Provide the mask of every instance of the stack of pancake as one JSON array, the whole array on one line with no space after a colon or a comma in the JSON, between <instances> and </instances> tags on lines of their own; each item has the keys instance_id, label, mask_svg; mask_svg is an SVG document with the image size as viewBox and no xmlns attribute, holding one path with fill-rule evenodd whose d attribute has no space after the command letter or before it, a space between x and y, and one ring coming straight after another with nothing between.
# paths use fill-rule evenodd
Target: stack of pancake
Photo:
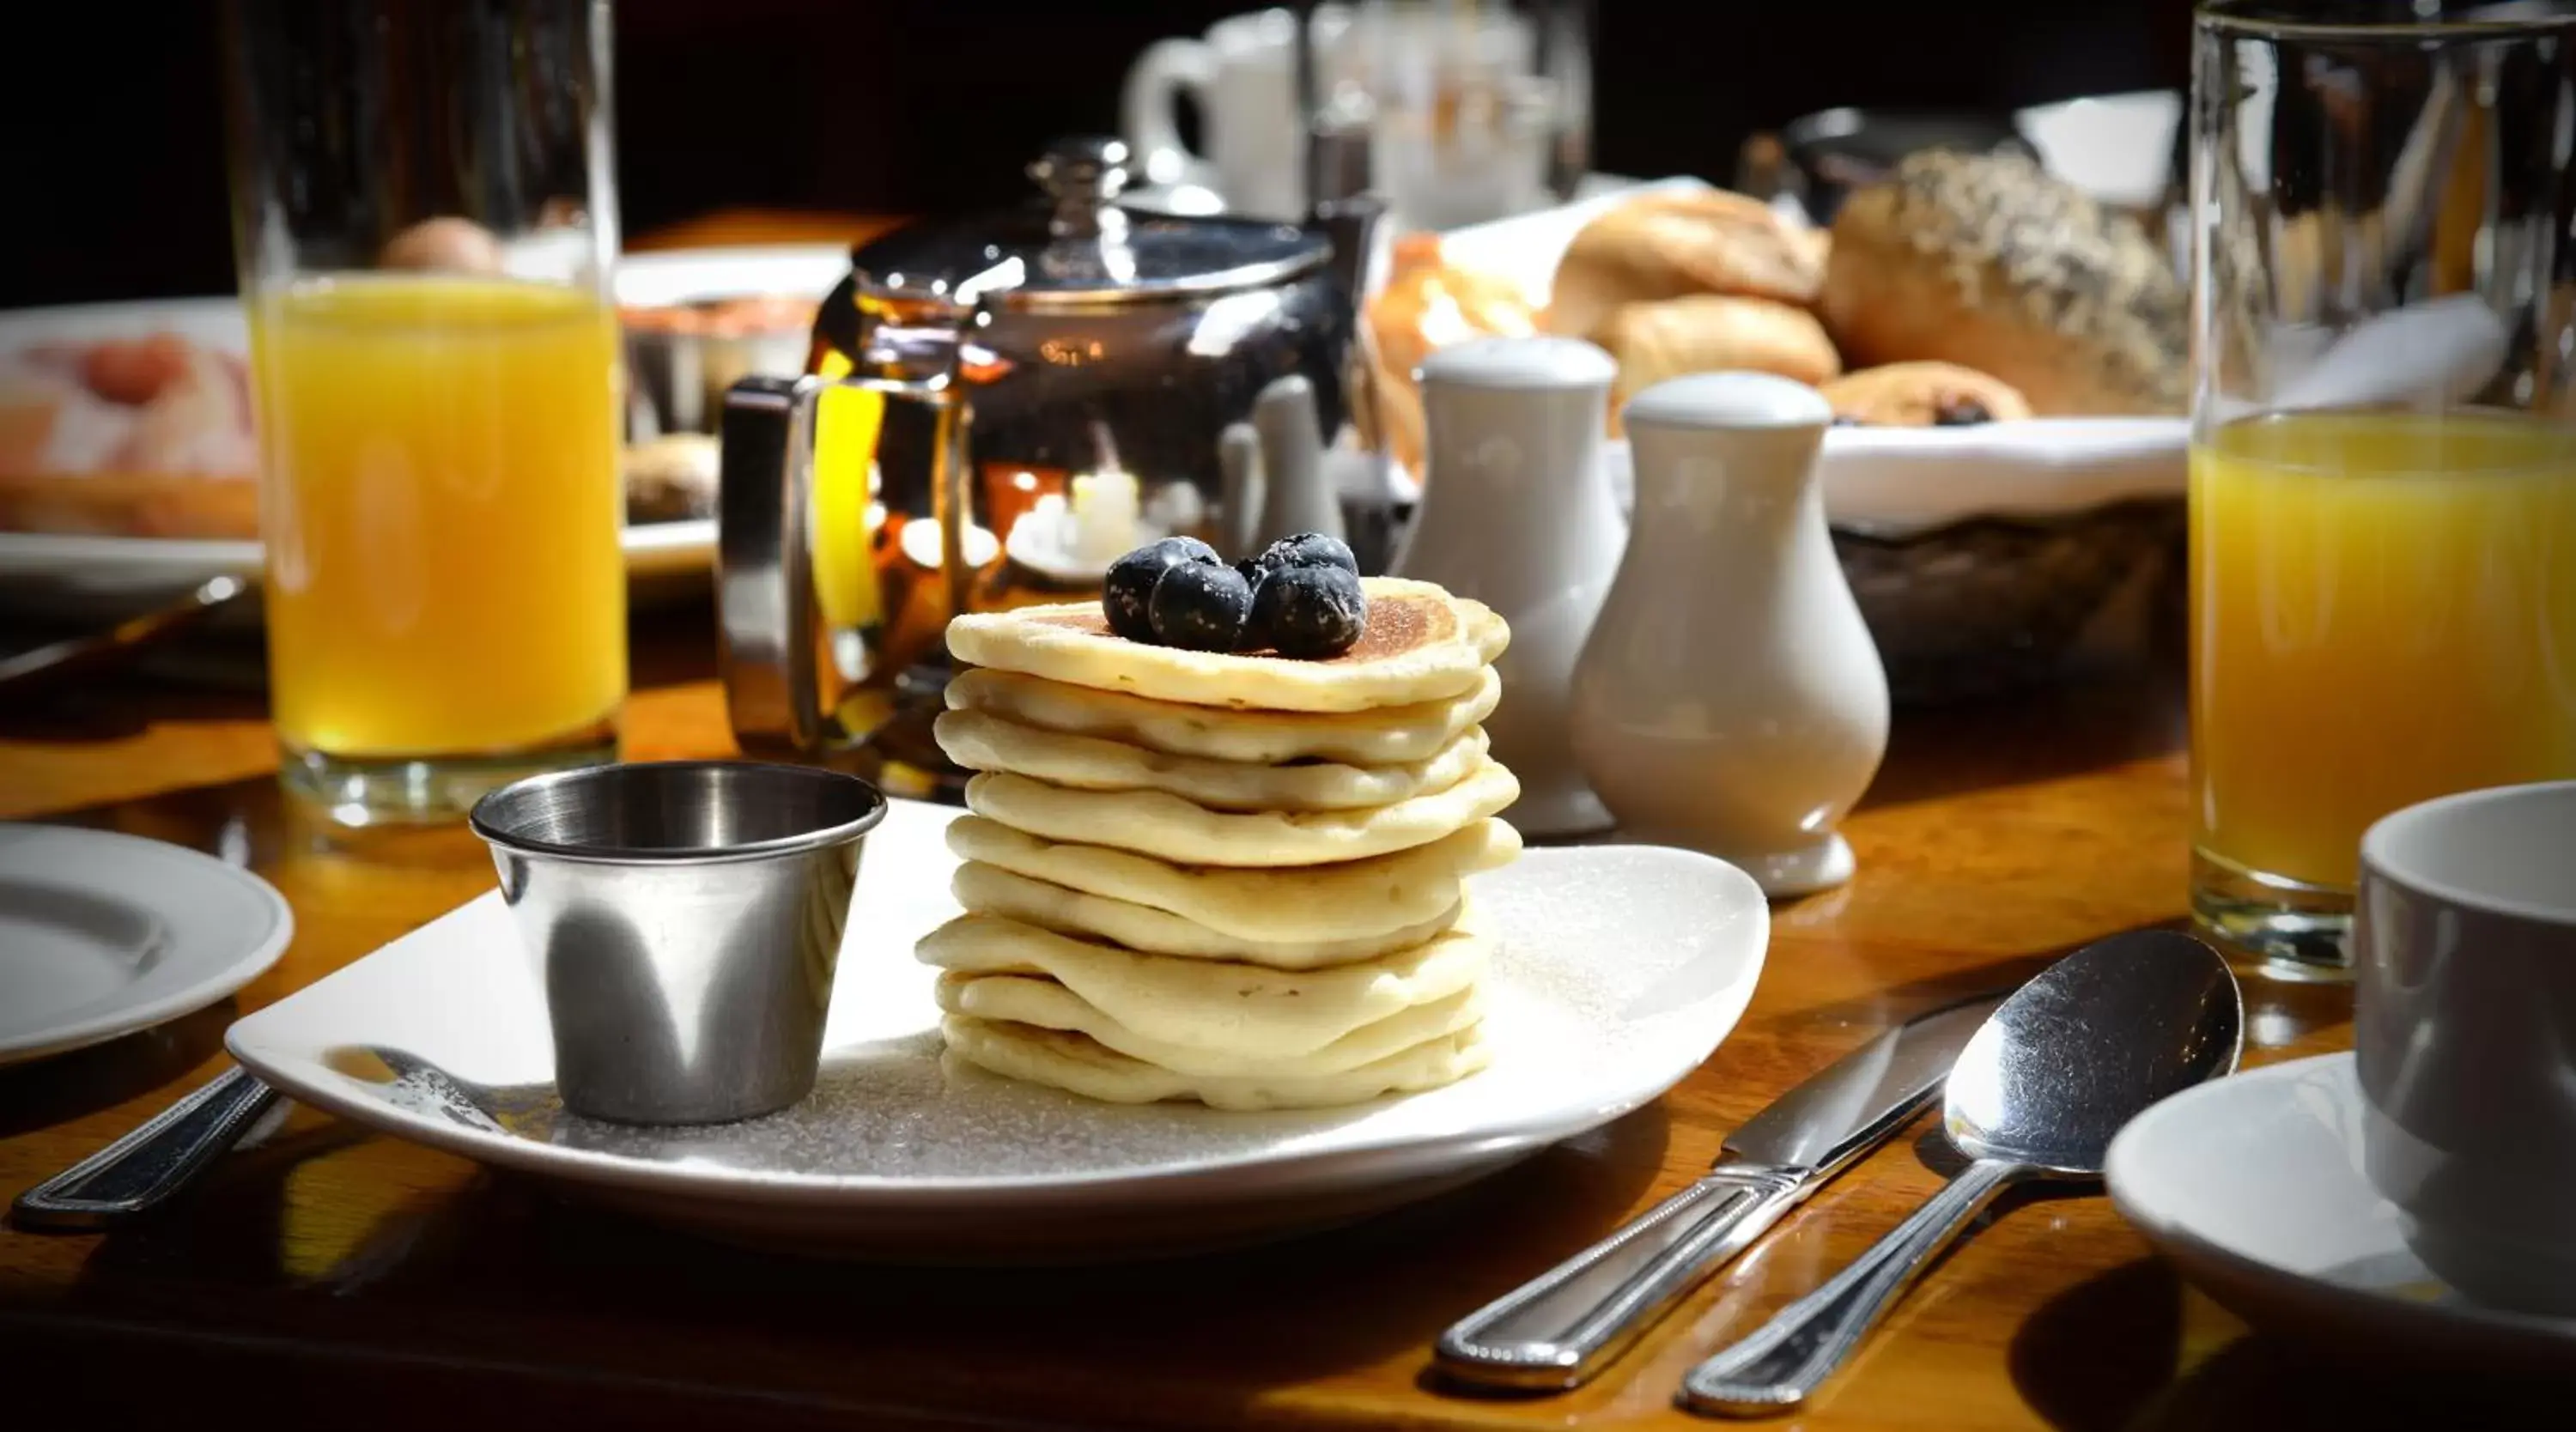
<instances>
[{"instance_id":1,"label":"stack of pancake","mask_svg":"<svg viewBox=\"0 0 2576 1432\"><path fill-rule=\"evenodd\" d=\"M1440 1086L1484 1066L1481 982L1494 942L1469 909L1464 878L1515 857L1520 838L1494 815L1517 798L1517 781L1489 757L1480 725L1501 694L1491 663L1509 632L1490 610L1426 584L1369 578L1367 628L1351 650L1325 661L1190 651L1133 642L1109 633L1095 602L959 617L948 630L952 654L973 666L952 680L935 734L949 757L975 773L948 839L962 863L953 890L967 912L922 939L918 957L942 970L938 991L950 1056L994 1072L1120 1103L1194 1099L1219 1108L1320 1107Z\"/></svg>"}]
</instances>

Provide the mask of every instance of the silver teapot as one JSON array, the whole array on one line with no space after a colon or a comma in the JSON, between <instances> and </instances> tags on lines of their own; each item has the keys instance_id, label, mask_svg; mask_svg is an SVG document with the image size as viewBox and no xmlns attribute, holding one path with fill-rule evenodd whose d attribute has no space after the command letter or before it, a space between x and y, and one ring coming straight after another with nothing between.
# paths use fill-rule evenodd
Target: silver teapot
<instances>
[{"instance_id":1,"label":"silver teapot","mask_svg":"<svg viewBox=\"0 0 2576 1432\"><path fill-rule=\"evenodd\" d=\"M804 377L743 379L727 393L721 431L719 619L729 718L744 748L803 754L854 744L872 748L880 778L900 792L946 773L926 730L948 671L943 632L952 615L1095 595L1107 562L1129 547L1172 532L1209 537L1228 529L1219 448L1265 390L1294 374L1310 385L1321 440L1341 430L1353 393L1357 292L1380 206L1364 195L1326 201L1307 225L1146 213L1115 202L1129 177L1127 146L1113 139L1062 140L1029 169L1042 195L1027 207L964 224L912 227L856 249L851 273L821 306Z\"/></svg>"}]
</instances>

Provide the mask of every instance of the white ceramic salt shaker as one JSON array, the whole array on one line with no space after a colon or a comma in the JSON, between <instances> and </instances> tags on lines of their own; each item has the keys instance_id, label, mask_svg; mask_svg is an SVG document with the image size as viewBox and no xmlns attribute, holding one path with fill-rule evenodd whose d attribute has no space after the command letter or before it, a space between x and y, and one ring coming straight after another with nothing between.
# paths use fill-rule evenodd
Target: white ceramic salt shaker
<instances>
[{"instance_id":1,"label":"white ceramic salt shaker","mask_svg":"<svg viewBox=\"0 0 2576 1432\"><path fill-rule=\"evenodd\" d=\"M1884 753L1891 710L1885 671L1832 548L1814 465L1832 411L1815 389L1772 375L1731 372L1694 375L1657 384L1632 400L1623 414L1634 461L1633 537L1573 679L1572 744L1590 781L1627 836L1705 850L1744 868L1774 897L1838 886L1853 873L1853 853L1834 827L1867 788Z\"/></svg>"},{"instance_id":2,"label":"white ceramic salt shaker","mask_svg":"<svg viewBox=\"0 0 2576 1432\"><path fill-rule=\"evenodd\" d=\"M1440 350L1423 363L1420 385L1426 425L1426 469L1420 510L1394 571L1486 603L1510 623L1511 643L1497 662L1504 700L1486 723L1493 757L1513 770L1523 791L1505 817L1528 835L1566 835L1606 829L1612 821L1575 762L1566 723L1573 667L1617 569L1626 535L1601 469L1607 394L1617 371L1612 358L1592 344L1566 337L1476 339Z\"/></svg>"}]
</instances>

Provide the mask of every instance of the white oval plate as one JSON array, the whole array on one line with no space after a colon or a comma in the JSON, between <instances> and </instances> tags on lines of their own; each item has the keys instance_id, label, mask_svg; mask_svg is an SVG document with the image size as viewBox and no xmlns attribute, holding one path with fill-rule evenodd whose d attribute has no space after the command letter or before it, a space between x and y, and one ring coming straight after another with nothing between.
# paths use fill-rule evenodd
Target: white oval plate
<instances>
[{"instance_id":1,"label":"white oval plate","mask_svg":"<svg viewBox=\"0 0 2576 1432\"><path fill-rule=\"evenodd\" d=\"M224 998L272 966L292 937L293 917L279 892L254 874L193 850L130 835L71 827L0 823L0 1065L92 1045L193 1012Z\"/></svg>"},{"instance_id":2,"label":"white oval plate","mask_svg":"<svg viewBox=\"0 0 2576 1432\"><path fill-rule=\"evenodd\" d=\"M255 575L261 564L261 547L257 541L135 538L100 535L0 532L0 584L49 584L69 597L169 600L215 575ZM642 581L705 573L714 559L715 524L712 518L626 526L621 541L630 580Z\"/></svg>"},{"instance_id":3,"label":"white oval plate","mask_svg":"<svg viewBox=\"0 0 2576 1432\"><path fill-rule=\"evenodd\" d=\"M261 560L258 542L0 532L0 607L69 616L117 615L134 608L169 602L215 575L255 573ZM819 299L848 271L848 247L828 244L722 246L621 257L615 281L620 304L649 305L738 294L810 292ZM246 353L247 327L237 298L223 296L76 305L0 313L0 355L39 342L96 340L171 331L202 346ZM622 535L627 569L641 599L689 584L693 595L714 563L715 523L710 519L629 526Z\"/></svg>"},{"instance_id":4,"label":"white oval plate","mask_svg":"<svg viewBox=\"0 0 2576 1432\"><path fill-rule=\"evenodd\" d=\"M1476 880L1478 906L1505 935L1492 978L1493 1066L1449 1089L1347 1109L1243 1114L1186 1106L1117 1107L940 1064L931 971L910 955L916 937L951 914L945 808L898 801L868 845L836 981L820 1086L804 1104L765 1119L705 1128L629 1128L565 1116L551 1094L552 1044L533 976L496 891L235 1024L227 1040L238 1060L293 1097L402 1138L548 1178L655 1218L733 1240L912 1261L1092 1259L1233 1243L1342 1221L1452 1187L1645 1104L1696 1068L1735 1024L1754 988L1767 938L1768 908L1748 876L1709 857L1651 846L1544 849ZM505 1132L457 1122L416 1086L343 1074L351 1046L398 1050L445 1072L509 1127Z\"/></svg>"},{"instance_id":5,"label":"white oval plate","mask_svg":"<svg viewBox=\"0 0 2576 1432\"><path fill-rule=\"evenodd\" d=\"M2576 1355L2576 1321L2494 1311L2468 1302L2425 1269L2403 1242L2398 1211L2372 1189L2362 1172L2363 1105L2350 1053L2277 1064L2207 1084L2159 1103L2125 1127L2108 1150L2105 1181L2119 1212L2200 1287L2255 1326L2350 1357L2382 1363L2512 1367L2566 1366Z\"/></svg>"}]
</instances>

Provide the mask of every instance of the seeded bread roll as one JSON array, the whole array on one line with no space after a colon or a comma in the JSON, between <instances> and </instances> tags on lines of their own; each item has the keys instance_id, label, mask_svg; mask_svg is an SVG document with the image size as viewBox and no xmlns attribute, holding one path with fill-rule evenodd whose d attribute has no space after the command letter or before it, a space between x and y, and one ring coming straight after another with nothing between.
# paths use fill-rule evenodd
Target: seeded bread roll
<instances>
[{"instance_id":1,"label":"seeded bread roll","mask_svg":"<svg viewBox=\"0 0 2576 1432\"><path fill-rule=\"evenodd\" d=\"M1769 372L1814 385L1833 377L1841 370L1836 351L1817 320L1805 310L1764 299L1708 294L1698 294L1656 302L1630 303L1618 309L1592 337L1619 362L1613 390L1613 428L1619 429L1619 411L1633 395L1666 379L1701 372L1742 369Z\"/></svg>"},{"instance_id":2,"label":"seeded bread roll","mask_svg":"<svg viewBox=\"0 0 2576 1432\"><path fill-rule=\"evenodd\" d=\"M1904 159L1887 180L1853 192L1837 215L1819 309L1848 363L1859 368L1911 360L1940 360L1979 370L2019 390L2039 415L2168 413L2181 411L2186 401L2186 290L2166 255L2137 224L2042 171L2027 157L1927 151Z\"/></svg>"},{"instance_id":3,"label":"seeded bread roll","mask_svg":"<svg viewBox=\"0 0 2576 1432\"><path fill-rule=\"evenodd\" d=\"M1819 385L1838 419L1866 426L1957 426L2024 419L2032 416L2030 405L2019 391L1993 376L1952 363L1921 361L1885 365L1849 373Z\"/></svg>"},{"instance_id":4,"label":"seeded bread roll","mask_svg":"<svg viewBox=\"0 0 2576 1432\"><path fill-rule=\"evenodd\" d=\"M1550 332L1579 337L1591 335L1619 306L1705 292L1762 298L1803 306L1813 303L1824 276L1827 235L1790 222L1768 204L1739 193L1705 190L1647 194L1625 201L1590 221L1575 237L1555 271L1545 325Z\"/></svg>"}]
</instances>

